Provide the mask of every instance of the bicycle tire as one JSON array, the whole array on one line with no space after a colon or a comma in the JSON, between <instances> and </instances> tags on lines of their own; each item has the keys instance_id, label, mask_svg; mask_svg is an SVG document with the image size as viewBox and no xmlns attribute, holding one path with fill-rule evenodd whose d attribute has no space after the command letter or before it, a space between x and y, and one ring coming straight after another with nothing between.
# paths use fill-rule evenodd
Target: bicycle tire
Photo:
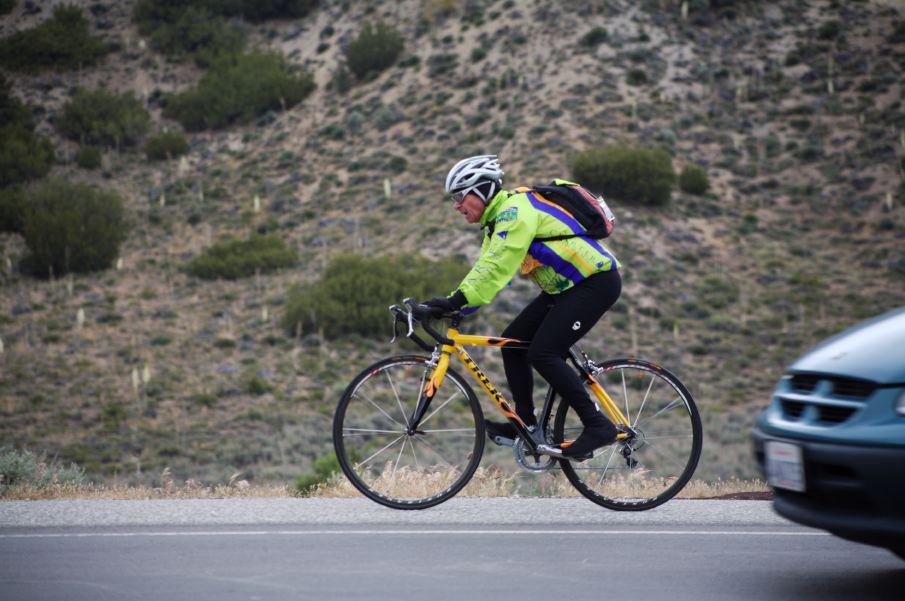
<instances>
[{"instance_id":1,"label":"bicycle tire","mask_svg":"<svg viewBox=\"0 0 905 601\"><path fill-rule=\"evenodd\" d=\"M606 508L622 511L639 511L651 509L668 501L681 491L693 475L701 455L703 432L699 412L689 391L674 374L662 367L644 360L621 358L599 363L601 370L597 376L613 400L626 415L637 436L629 441L615 443L585 462L560 461L564 473L575 489L588 499ZM582 427L566 402L560 402L555 416L553 434L554 442L558 443L577 435ZM679 458L670 458L672 449ZM640 398L640 404L631 405Z\"/></svg>"},{"instance_id":2,"label":"bicycle tire","mask_svg":"<svg viewBox=\"0 0 905 601\"><path fill-rule=\"evenodd\" d=\"M433 369L427 356L401 355L382 360L363 370L347 387L337 406L333 423L334 448L342 471L354 487L371 500L393 509L425 509L446 501L462 490L474 475L483 454L485 439L483 412L473 390L459 374L449 369L428 410L414 434L407 434L408 422L427 377ZM450 382L454 393L448 394ZM423 428L429 421L432 428Z\"/></svg>"}]
</instances>

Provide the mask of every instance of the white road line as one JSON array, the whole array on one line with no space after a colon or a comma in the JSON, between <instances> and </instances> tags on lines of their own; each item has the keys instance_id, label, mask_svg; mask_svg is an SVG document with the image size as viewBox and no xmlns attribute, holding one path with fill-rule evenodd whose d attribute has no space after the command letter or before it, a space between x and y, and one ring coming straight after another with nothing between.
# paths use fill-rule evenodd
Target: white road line
<instances>
[{"instance_id":1,"label":"white road line","mask_svg":"<svg viewBox=\"0 0 905 601\"><path fill-rule=\"evenodd\" d=\"M44 533L0 534L0 539L78 538L107 537L113 538L128 537L185 537L248 536L278 535L283 536L368 536L391 535L540 535L578 535L583 536L610 535L702 536L829 536L828 532L800 531L706 531L682 530L435 530L297 530L213 531L110 532L88 533Z\"/></svg>"}]
</instances>

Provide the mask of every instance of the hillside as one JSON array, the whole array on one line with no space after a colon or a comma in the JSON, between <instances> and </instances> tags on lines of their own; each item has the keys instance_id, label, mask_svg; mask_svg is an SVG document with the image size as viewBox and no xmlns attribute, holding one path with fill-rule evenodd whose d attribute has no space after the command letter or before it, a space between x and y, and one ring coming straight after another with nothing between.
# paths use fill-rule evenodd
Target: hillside
<instances>
[{"instance_id":1,"label":"hillside","mask_svg":"<svg viewBox=\"0 0 905 601\"><path fill-rule=\"evenodd\" d=\"M134 92L151 111L153 133L181 127L162 115L162 97L195 85L203 71L190 61L175 62L152 50L131 19L134 2L83 2L93 32L118 43L95 67L30 75L5 71L16 96L36 109L37 129L57 145L53 175L116 190L125 200L131 228L117 269L45 280L25 276L17 267L26 251L21 235L0 233L0 445L24 446L83 464L93 476L147 482L169 465L178 477L223 481L237 471L254 480L291 478L329 449L331 412L345 384L367 364L410 345L389 346L389 313L386 340L327 339L316 330L288 336L278 325L291 286L315 282L332 256L342 253L477 257L480 234L449 207L441 190L446 170L460 157L488 151L501 154L509 185L533 184L568 175L570 158L585 148L620 142L667 148L677 171L689 164L706 168L711 188L703 197L674 191L669 205L657 208L613 202L620 222L609 246L624 264L625 292L613 312L585 339L593 356L637 355L666 365L686 382L702 408L706 437L699 478L756 477L747 430L788 362L824 337L864 318L905 304L905 78L905 16L900 4L887 2L734 2L719 10L694 1L686 19L676 2L488 0L325 1L305 18L243 23L252 47L278 51L313 74L317 89L290 110L268 113L250 125L186 134L191 149L185 159L151 164L140 151L105 151L102 170L86 171L73 164L78 145L59 136L53 124L76 86ZM187 261L227 235L245 237L255 230L275 233L299 252L298 265L273 274L230 281L202 281L181 271ZM400 31L406 46L400 61L374 78L339 92L335 80L346 47L365 24L380 19ZM497 333L535 291L520 279L467 326L476 333ZM49 18L49 6L34 14L23 1L2 19L1 37ZM475 354L496 380L504 383L500 361L490 352ZM607 33L598 46L583 44L580 38L597 26ZM489 455L515 470L504 452Z\"/></svg>"}]
</instances>

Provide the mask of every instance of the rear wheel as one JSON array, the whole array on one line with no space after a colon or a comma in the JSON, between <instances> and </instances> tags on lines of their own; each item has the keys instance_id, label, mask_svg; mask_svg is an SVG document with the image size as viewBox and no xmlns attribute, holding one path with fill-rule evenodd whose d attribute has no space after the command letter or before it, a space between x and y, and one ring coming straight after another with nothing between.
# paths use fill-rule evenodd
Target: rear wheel
<instances>
[{"instance_id":1,"label":"rear wheel","mask_svg":"<svg viewBox=\"0 0 905 601\"><path fill-rule=\"evenodd\" d=\"M367 497L385 506L400 509L422 509L441 503L458 493L472 477L480 462L484 446L484 419L475 393L461 377L450 369L420 423L413 430L409 424L422 391L433 370L427 357L399 356L376 363L357 376L344 392L334 416L333 435L335 451L343 472L353 485Z\"/></svg>"},{"instance_id":2,"label":"rear wheel","mask_svg":"<svg viewBox=\"0 0 905 601\"><path fill-rule=\"evenodd\" d=\"M573 486L583 495L597 504L616 510L645 510L658 506L675 496L687 483L696 468L702 449L702 428L699 414L691 395L682 383L666 369L645 361L632 359L617 359L602 363L598 380L629 421L631 428L630 437L600 450L594 458L581 462L561 461L563 471ZM573 440L581 433L582 424L566 402L560 402L554 422L554 442Z\"/></svg>"}]
</instances>

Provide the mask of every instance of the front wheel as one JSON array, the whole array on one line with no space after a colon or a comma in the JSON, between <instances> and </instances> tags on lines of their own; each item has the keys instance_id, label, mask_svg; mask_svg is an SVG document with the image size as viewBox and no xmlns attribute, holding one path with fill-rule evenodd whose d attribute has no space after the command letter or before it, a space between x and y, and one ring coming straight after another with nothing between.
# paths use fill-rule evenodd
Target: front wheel
<instances>
[{"instance_id":1,"label":"front wheel","mask_svg":"<svg viewBox=\"0 0 905 601\"><path fill-rule=\"evenodd\" d=\"M410 422L422 391L433 370L428 358L417 356L398 356L381 361L367 368L352 381L342 396L335 413L333 427L334 448L342 470L351 483L367 497L383 505L398 509L422 509L436 505L454 496L468 483L478 466L484 449L484 420L478 399L463 378L450 369L419 424L412 426Z\"/></svg>"},{"instance_id":2,"label":"front wheel","mask_svg":"<svg viewBox=\"0 0 905 601\"><path fill-rule=\"evenodd\" d=\"M597 378L604 389L628 420L631 430L629 438L599 450L594 458L581 462L561 461L563 471L573 486L588 499L609 509L633 511L651 509L673 498L689 481L698 463L702 446L702 428L700 416L690 393L674 374L659 366L638 359L617 359L602 363ZM566 402L560 402L554 421L554 442L573 440L581 433L582 424Z\"/></svg>"}]
</instances>

